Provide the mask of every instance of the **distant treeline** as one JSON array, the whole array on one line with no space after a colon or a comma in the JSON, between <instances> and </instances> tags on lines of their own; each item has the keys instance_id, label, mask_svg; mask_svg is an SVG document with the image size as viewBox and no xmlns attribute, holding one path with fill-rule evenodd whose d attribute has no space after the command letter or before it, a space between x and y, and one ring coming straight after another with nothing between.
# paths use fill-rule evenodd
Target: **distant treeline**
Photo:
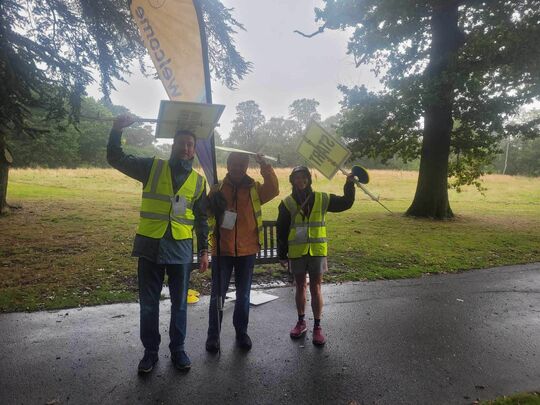
<instances>
[{"instance_id":1,"label":"distant treeline","mask_svg":"<svg viewBox=\"0 0 540 405\"><path fill-rule=\"evenodd\" d=\"M112 118L118 114L130 112L126 107L112 105L86 97L82 103L80 123L71 126L66 122L55 122L39 116L40 112L36 111L33 115L37 124L42 131L34 137L26 135L8 138L8 144L14 157L13 167L43 167L47 168L68 167L107 167L106 154L106 146L112 122L103 119ZM307 125L311 119L319 120L328 130L333 131L339 123L340 116L336 115L323 120L317 110L319 103L313 99L298 99L290 104L288 117L273 117L266 119L258 104L252 100L239 103L236 108L236 117L233 121L233 126L228 138L224 139L216 131L216 144L230 146L254 152L260 151L270 156L280 157L276 165L280 167L290 167L305 163L296 152L296 147ZM540 176L540 140L511 139L502 141L500 148L501 152L487 167L488 172L515 175ZM135 124L124 131L123 144L125 152L140 156L156 156L167 158L170 153L170 144L157 142L154 136L154 127L147 125ZM419 159L404 163L400 158L394 158L383 162L378 158L354 157L351 163L360 164L368 168L373 169L419 170ZM225 165L227 153L217 151L217 162L221 165Z\"/></svg>"},{"instance_id":2,"label":"distant treeline","mask_svg":"<svg viewBox=\"0 0 540 405\"><path fill-rule=\"evenodd\" d=\"M85 98L82 103L80 123L69 125L67 121L59 122L40 117L40 111L33 111L34 124L40 131L34 136L23 134L16 137L8 137L8 144L14 158L13 167L41 167L50 168L65 167L69 168L84 167L107 167L106 154L106 147L112 123L110 119L119 114L129 112L127 108L120 106L108 105L90 98ZM126 130L123 139L124 148L127 153L149 156L167 156L167 146L156 145L152 127L135 124Z\"/></svg>"},{"instance_id":3,"label":"distant treeline","mask_svg":"<svg viewBox=\"0 0 540 405\"><path fill-rule=\"evenodd\" d=\"M502 152L496 156L490 167L492 173L502 173L510 175L540 176L540 138L534 139L523 139L511 139L503 141L500 146Z\"/></svg>"}]
</instances>

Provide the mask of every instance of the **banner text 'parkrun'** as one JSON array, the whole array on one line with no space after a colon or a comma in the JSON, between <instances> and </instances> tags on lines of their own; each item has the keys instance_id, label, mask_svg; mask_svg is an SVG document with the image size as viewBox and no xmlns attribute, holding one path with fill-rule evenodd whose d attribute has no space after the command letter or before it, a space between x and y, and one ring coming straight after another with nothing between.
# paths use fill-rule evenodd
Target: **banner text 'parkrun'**
<instances>
[{"instance_id":1,"label":"banner text 'parkrun'","mask_svg":"<svg viewBox=\"0 0 540 405\"><path fill-rule=\"evenodd\" d=\"M167 83L166 87L171 99L174 97L179 97L181 93L172 70L167 65L171 63L171 58L166 59L165 52L161 48L159 40L155 36L154 30L145 15L143 7L138 6L136 11L136 13L140 20L143 31L149 46L148 48L153 51L156 63L156 68L161 77L163 77Z\"/></svg>"}]
</instances>

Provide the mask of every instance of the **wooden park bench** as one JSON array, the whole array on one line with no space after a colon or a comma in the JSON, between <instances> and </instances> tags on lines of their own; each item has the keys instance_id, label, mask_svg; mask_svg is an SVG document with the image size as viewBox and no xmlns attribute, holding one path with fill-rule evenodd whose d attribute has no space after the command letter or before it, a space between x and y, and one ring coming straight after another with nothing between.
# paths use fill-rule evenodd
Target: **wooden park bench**
<instances>
[{"instance_id":1,"label":"wooden park bench","mask_svg":"<svg viewBox=\"0 0 540 405\"><path fill-rule=\"evenodd\" d=\"M260 250L257 254L255 264L260 264L277 263L279 260L277 253L277 246L276 221L263 221L263 240L262 245ZM192 269L198 269L199 265L197 252L194 252L193 257ZM211 261L211 256L209 256L209 260Z\"/></svg>"}]
</instances>

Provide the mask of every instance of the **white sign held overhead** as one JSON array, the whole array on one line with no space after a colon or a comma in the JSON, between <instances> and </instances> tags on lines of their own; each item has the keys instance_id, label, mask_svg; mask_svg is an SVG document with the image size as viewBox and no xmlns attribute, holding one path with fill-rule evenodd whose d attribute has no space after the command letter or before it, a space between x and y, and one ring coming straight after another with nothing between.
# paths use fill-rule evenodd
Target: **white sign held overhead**
<instances>
[{"instance_id":1,"label":"white sign held overhead","mask_svg":"<svg viewBox=\"0 0 540 405\"><path fill-rule=\"evenodd\" d=\"M156 138L173 138L177 131L182 130L190 131L199 139L207 139L212 133L218 122L225 107L224 105L162 100L160 104L159 116L157 121Z\"/></svg>"},{"instance_id":2,"label":"white sign held overhead","mask_svg":"<svg viewBox=\"0 0 540 405\"><path fill-rule=\"evenodd\" d=\"M236 152L251 155L256 155L257 153L239 149L230 147L219 146L215 146L216 149L229 152ZM278 159L274 157L268 156L263 154L263 157L270 160L277 161L278 161Z\"/></svg>"}]
</instances>

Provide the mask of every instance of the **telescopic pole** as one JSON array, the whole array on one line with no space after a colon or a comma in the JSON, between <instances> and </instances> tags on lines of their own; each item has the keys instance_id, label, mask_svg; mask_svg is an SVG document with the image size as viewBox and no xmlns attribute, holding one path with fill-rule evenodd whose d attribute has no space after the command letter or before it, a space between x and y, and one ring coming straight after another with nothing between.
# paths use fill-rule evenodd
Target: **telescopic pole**
<instances>
[{"instance_id":1,"label":"telescopic pole","mask_svg":"<svg viewBox=\"0 0 540 405\"><path fill-rule=\"evenodd\" d=\"M208 46L203 16L199 1L197 0L192 0L196 11L199 27L202 52L205 80L206 102L210 104L212 103L212 97L208 53ZM218 343L220 337L223 306L221 290L220 253L221 255L220 242L220 233L219 218L216 218L215 229L216 257L212 257L213 262L215 259L216 267L217 294L216 296L217 302L216 309L217 307L218 329ZM215 149L215 137L213 132L210 140L213 158L213 169L214 185L218 185L218 179L216 158ZM214 271L213 265L210 271ZM222 345L218 345L219 349Z\"/></svg>"},{"instance_id":2,"label":"telescopic pole","mask_svg":"<svg viewBox=\"0 0 540 405\"><path fill-rule=\"evenodd\" d=\"M367 195L374 201L380 204L383 208L387 210L388 212L393 214L393 212L388 209L385 205L381 203L379 198L378 196L374 196L356 177L354 180L356 185L360 188L361 188L363 192ZM340 168L340 171L345 175L347 176L351 173L346 172L343 168Z\"/></svg>"}]
</instances>

